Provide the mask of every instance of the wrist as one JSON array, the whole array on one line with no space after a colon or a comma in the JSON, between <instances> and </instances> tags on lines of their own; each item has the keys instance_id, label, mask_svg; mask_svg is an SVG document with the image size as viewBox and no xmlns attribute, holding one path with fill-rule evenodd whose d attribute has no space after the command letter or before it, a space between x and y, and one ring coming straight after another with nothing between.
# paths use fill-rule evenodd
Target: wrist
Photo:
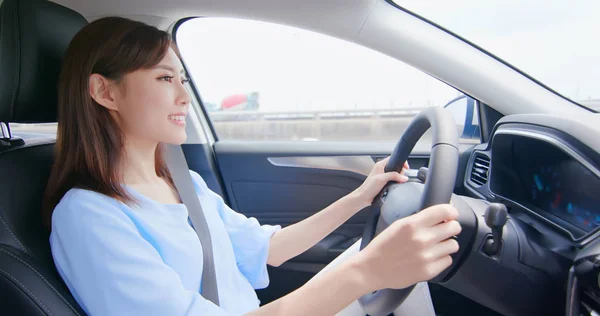
<instances>
[{"instance_id":1,"label":"wrist","mask_svg":"<svg viewBox=\"0 0 600 316\"><path fill-rule=\"evenodd\" d=\"M357 189L352 192L345 197L349 202L349 203L357 208L356 211L357 212L366 207L371 205L372 201L367 198Z\"/></svg>"},{"instance_id":2,"label":"wrist","mask_svg":"<svg viewBox=\"0 0 600 316\"><path fill-rule=\"evenodd\" d=\"M345 262L344 267L345 273L348 277L348 280L354 284L354 287L360 290L360 296L364 295L368 293L373 292L379 289L374 283L374 279L370 275L366 264L359 254L354 256Z\"/></svg>"}]
</instances>

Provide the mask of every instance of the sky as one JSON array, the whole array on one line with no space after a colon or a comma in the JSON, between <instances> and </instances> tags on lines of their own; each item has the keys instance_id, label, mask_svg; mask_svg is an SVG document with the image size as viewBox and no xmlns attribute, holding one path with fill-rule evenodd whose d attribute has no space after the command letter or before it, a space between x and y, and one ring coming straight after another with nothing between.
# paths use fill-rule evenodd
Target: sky
<instances>
[{"instance_id":1,"label":"sky","mask_svg":"<svg viewBox=\"0 0 600 316\"><path fill-rule=\"evenodd\" d=\"M262 22L220 18L197 18L184 23L177 33L177 39L183 57L204 101L219 104L224 97L239 93L259 92L260 112L310 111L314 110L381 109L432 106L442 106L461 93L447 85L397 60L362 46L320 34L295 28ZM600 1L576 0L570 2L554 0L500 1L406 1L396 0L399 4L440 24L488 50L573 100L600 99L600 43L594 33L600 31Z\"/></svg>"}]
</instances>

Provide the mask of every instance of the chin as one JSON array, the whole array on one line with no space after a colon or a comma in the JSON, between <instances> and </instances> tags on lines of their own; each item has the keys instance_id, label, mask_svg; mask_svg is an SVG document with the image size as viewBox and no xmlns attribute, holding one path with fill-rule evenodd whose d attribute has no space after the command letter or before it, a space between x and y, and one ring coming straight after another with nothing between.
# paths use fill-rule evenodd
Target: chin
<instances>
[{"instance_id":1,"label":"chin","mask_svg":"<svg viewBox=\"0 0 600 316\"><path fill-rule=\"evenodd\" d=\"M177 135L173 135L167 139L165 139L161 142L175 145L179 145L184 144L187 138L187 134L184 132Z\"/></svg>"}]
</instances>

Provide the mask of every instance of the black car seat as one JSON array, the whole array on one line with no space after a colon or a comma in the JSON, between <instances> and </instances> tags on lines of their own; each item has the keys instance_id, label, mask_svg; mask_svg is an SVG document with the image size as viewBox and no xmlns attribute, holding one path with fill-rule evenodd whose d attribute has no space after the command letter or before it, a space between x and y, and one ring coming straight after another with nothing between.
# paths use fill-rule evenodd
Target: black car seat
<instances>
[{"instance_id":1,"label":"black car seat","mask_svg":"<svg viewBox=\"0 0 600 316\"><path fill-rule=\"evenodd\" d=\"M69 9L46 0L4 0L0 8L0 123L0 155L0 315L85 315L70 293L57 272L50 253L48 230L42 224L41 209L43 194L53 160L54 135L46 137L19 138L12 137L7 123L33 123L56 122L57 104L57 81L62 58L71 39L87 23L84 17Z\"/></svg>"}]
</instances>

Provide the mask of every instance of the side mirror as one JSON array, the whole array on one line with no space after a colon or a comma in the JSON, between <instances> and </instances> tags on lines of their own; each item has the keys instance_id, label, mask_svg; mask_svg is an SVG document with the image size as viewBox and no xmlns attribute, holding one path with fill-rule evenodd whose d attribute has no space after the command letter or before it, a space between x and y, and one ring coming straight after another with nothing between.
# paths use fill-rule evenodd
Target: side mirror
<instances>
[{"instance_id":1,"label":"side mirror","mask_svg":"<svg viewBox=\"0 0 600 316\"><path fill-rule=\"evenodd\" d=\"M445 109L449 110L456 122L461 141L462 140L467 139L474 139L479 140L481 136L478 111L475 100L465 95L461 95L447 103L444 107Z\"/></svg>"}]
</instances>

